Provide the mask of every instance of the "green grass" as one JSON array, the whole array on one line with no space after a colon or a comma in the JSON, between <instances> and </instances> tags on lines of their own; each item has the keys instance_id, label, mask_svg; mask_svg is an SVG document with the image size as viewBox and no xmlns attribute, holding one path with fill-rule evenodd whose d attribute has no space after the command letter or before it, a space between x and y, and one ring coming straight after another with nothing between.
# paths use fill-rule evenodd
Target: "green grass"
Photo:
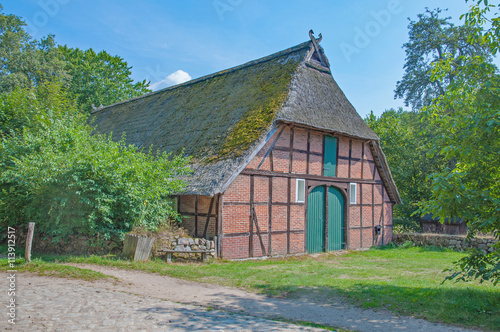
<instances>
[{"instance_id":1,"label":"green grass","mask_svg":"<svg viewBox=\"0 0 500 332\"><path fill-rule=\"evenodd\" d=\"M57 277L81 279L91 281L100 280L98 279L114 278L104 274L90 270L81 268L63 265L53 262L48 262L44 261L39 258L35 258L30 263L26 263L24 259L16 259L14 268L9 266L7 259L0 259L0 271L14 270L18 272L29 272L41 276L53 276Z\"/></svg>"},{"instance_id":2,"label":"green grass","mask_svg":"<svg viewBox=\"0 0 500 332\"><path fill-rule=\"evenodd\" d=\"M148 262L132 262L112 256L102 257L73 257L47 256L43 257L44 261L57 259L69 262L98 264L126 269L140 270L185 279L236 287L275 296L290 298L306 298L311 301L327 302L335 296L340 296L355 304L365 308L386 308L398 314L409 315L433 321L494 330L498 330L500 325L500 288L490 284L442 282L448 273L442 271L465 254L433 248L415 248L402 248L375 249L338 256L332 253L315 256L304 256L281 259L234 261L217 261L206 264L198 263L176 263L168 265L158 259Z\"/></svg>"}]
</instances>

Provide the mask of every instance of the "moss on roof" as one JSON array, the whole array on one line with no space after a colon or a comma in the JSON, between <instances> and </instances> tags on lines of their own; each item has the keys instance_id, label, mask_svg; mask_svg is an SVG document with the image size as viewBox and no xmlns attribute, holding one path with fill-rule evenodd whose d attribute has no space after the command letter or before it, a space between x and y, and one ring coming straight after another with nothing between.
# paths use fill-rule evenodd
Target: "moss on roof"
<instances>
[{"instance_id":1,"label":"moss on roof","mask_svg":"<svg viewBox=\"0 0 500 332\"><path fill-rule=\"evenodd\" d=\"M269 128L286 96L287 89L299 64L308 48L303 47L298 50L251 65L217 73L211 77L168 89L126 102L110 106L93 114L98 132L112 133L117 140L126 131L127 142L143 147L176 153L183 151L188 155L193 156L195 162L211 162L222 159L238 157Z\"/></svg>"},{"instance_id":2,"label":"moss on roof","mask_svg":"<svg viewBox=\"0 0 500 332\"><path fill-rule=\"evenodd\" d=\"M263 71L256 75L252 75L247 82L252 88L244 91L244 98L251 98L254 100L249 106L235 126L232 127L220 150L216 151L216 156L223 159L229 157L239 156L246 150L268 129L274 120L277 112L287 96L286 92L295 71L298 63L297 59L286 59L288 60L278 65L280 69L274 72L272 77L269 77L269 73ZM271 62L268 66L276 65Z\"/></svg>"}]
</instances>

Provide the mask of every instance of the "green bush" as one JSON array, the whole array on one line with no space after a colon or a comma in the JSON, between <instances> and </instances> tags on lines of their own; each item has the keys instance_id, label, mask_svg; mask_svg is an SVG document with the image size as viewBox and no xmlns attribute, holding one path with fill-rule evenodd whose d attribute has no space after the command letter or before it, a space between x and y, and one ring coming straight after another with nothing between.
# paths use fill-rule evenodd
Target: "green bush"
<instances>
[{"instance_id":1,"label":"green bush","mask_svg":"<svg viewBox=\"0 0 500 332\"><path fill-rule=\"evenodd\" d=\"M186 158L140 150L134 146L127 146L123 138L115 143L110 136L91 135L92 128L86 124L86 117L74 109L71 103L65 101L66 94L56 82L33 89L21 90L1 97L0 119L11 119L0 122L3 138L0 145L0 224L23 228L29 221L37 222L37 232L51 236L56 240L75 234L90 236L98 235L105 239L120 235L139 225L152 230L177 216L168 197L182 190L185 183L178 177L189 172ZM47 93L52 94L53 98L47 97Z\"/></svg>"}]
</instances>

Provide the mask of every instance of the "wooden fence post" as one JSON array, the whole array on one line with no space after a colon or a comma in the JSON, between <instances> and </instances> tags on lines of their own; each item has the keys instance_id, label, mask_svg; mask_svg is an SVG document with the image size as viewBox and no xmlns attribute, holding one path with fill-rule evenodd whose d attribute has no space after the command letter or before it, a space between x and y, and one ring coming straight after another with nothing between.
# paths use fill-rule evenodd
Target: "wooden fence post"
<instances>
[{"instance_id":1,"label":"wooden fence post","mask_svg":"<svg viewBox=\"0 0 500 332\"><path fill-rule=\"evenodd\" d=\"M29 222L27 238L26 238L25 257L26 262L28 262L28 264L31 260L31 254L32 242L35 224L34 222Z\"/></svg>"},{"instance_id":2,"label":"wooden fence post","mask_svg":"<svg viewBox=\"0 0 500 332\"><path fill-rule=\"evenodd\" d=\"M214 236L214 254L215 252L214 258L216 258L217 260L218 256L218 237L216 236Z\"/></svg>"}]
</instances>

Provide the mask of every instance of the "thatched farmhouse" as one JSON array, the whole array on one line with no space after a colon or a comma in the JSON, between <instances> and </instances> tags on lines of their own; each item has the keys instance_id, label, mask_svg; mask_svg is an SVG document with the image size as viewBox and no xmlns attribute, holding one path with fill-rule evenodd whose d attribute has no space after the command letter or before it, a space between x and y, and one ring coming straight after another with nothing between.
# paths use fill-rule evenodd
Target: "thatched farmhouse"
<instances>
[{"instance_id":1,"label":"thatched farmhouse","mask_svg":"<svg viewBox=\"0 0 500 332\"><path fill-rule=\"evenodd\" d=\"M343 249L365 248L386 243L392 240L392 213L394 204L400 203L400 198L376 134L365 124L332 77L329 63L317 39L311 36L311 40L288 49L248 63L94 111L93 116L99 133L112 133L118 140L125 132L127 142L147 149L152 145L155 149L192 156L194 170L186 192L178 197L178 210L184 217L183 227L199 237L218 237L218 256L231 259L319 252Z\"/></svg>"}]
</instances>

